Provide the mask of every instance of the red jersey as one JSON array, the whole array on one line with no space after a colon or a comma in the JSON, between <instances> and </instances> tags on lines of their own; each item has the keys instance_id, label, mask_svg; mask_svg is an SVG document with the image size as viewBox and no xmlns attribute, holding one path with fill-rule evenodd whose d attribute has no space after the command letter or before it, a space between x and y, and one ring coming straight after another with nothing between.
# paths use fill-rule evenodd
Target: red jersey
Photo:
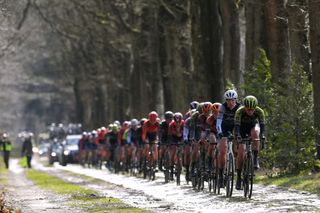
<instances>
[{"instance_id":1,"label":"red jersey","mask_svg":"<svg viewBox=\"0 0 320 213\"><path fill-rule=\"evenodd\" d=\"M184 120L183 120L179 123L178 123L174 121L172 121L169 125L168 135L172 136L179 137L179 138L183 136L184 122Z\"/></svg>"},{"instance_id":2,"label":"red jersey","mask_svg":"<svg viewBox=\"0 0 320 213\"><path fill-rule=\"evenodd\" d=\"M159 137L159 132L160 124L157 122L156 122L153 124L148 120L145 122L144 123L142 131L142 139L144 142L147 138L149 142L153 142L157 140Z\"/></svg>"},{"instance_id":3,"label":"red jersey","mask_svg":"<svg viewBox=\"0 0 320 213\"><path fill-rule=\"evenodd\" d=\"M215 134L217 134L216 123L216 118L213 114L211 115L206 119L206 123L210 129L212 133L213 132Z\"/></svg>"}]
</instances>

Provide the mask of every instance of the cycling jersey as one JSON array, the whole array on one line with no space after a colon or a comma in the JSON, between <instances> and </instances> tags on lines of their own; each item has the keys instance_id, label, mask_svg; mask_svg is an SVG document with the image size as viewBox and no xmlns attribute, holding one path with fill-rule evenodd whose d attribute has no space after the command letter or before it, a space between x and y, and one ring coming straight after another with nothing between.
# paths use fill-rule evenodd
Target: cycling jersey
<instances>
[{"instance_id":1,"label":"cycling jersey","mask_svg":"<svg viewBox=\"0 0 320 213\"><path fill-rule=\"evenodd\" d=\"M160 142L161 144L165 144L168 143L168 135L169 123L164 120L164 121L161 122L160 127Z\"/></svg>"},{"instance_id":2,"label":"cycling jersey","mask_svg":"<svg viewBox=\"0 0 320 213\"><path fill-rule=\"evenodd\" d=\"M241 135L241 137L245 137L250 134L251 129L257 124L259 123L260 127L260 133L261 135L264 134L265 120L265 114L263 110L259 107L256 107L256 108L252 116L250 116L246 113L244 105L236 111L235 118L235 122L236 134Z\"/></svg>"},{"instance_id":3,"label":"cycling jersey","mask_svg":"<svg viewBox=\"0 0 320 213\"><path fill-rule=\"evenodd\" d=\"M168 136L169 134L170 138L171 143L177 143L181 142L181 141L183 137L183 132L184 122L183 120L179 123L178 123L174 121L172 121L169 125Z\"/></svg>"},{"instance_id":4,"label":"cycling jersey","mask_svg":"<svg viewBox=\"0 0 320 213\"><path fill-rule=\"evenodd\" d=\"M107 134L107 139L109 142L111 146L112 149L114 147L118 145L117 144L118 133L116 132L112 132L112 131L108 133Z\"/></svg>"},{"instance_id":5,"label":"cycling jersey","mask_svg":"<svg viewBox=\"0 0 320 213\"><path fill-rule=\"evenodd\" d=\"M235 107L233 109L229 109L227 106L227 103L225 103L221 105L217 118L217 122L216 125L218 134L220 132L222 132L224 137L227 137L230 131L231 132L232 132L234 128L234 117L237 110L241 105L240 103L236 103Z\"/></svg>"},{"instance_id":6,"label":"cycling jersey","mask_svg":"<svg viewBox=\"0 0 320 213\"><path fill-rule=\"evenodd\" d=\"M216 118L213 114L211 115L206 119L206 123L210 129L211 132L215 134L217 134L216 123Z\"/></svg>"},{"instance_id":7,"label":"cycling jersey","mask_svg":"<svg viewBox=\"0 0 320 213\"><path fill-rule=\"evenodd\" d=\"M138 132L139 134L138 129L136 129L130 128L128 131L127 142L128 144L132 144L132 143L137 146L139 144L139 140L140 134L139 136Z\"/></svg>"},{"instance_id":8,"label":"cycling jersey","mask_svg":"<svg viewBox=\"0 0 320 213\"><path fill-rule=\"evenodd\" d=\"M185 121L184 123L183 138L185 142L189 142L187 141L194 139L194 134L193 136L194 131L192 131L192 127L193 128L191 124L192 124L191 119L191 117L188 117Z\"/></svg>"},{"instance_id":9,"label":"cycling jersey","mask_svg":"<svg viewBox=\"0 0 320 213\"><path fill-rule=\"evenodd\" d=\"M150 142L153 142L157 140L159 136L159 132L160 124L157 122L156 121L153 125L148 119L144 124L143 126L142 133L142 138L145 143L146 139Z\"/></svg>"}]
</instances>

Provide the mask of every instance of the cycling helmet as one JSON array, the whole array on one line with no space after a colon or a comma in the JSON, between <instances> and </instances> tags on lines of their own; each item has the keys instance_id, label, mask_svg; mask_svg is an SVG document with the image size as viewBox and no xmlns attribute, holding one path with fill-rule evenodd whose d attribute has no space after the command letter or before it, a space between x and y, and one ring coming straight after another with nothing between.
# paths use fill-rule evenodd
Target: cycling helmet
<instances>
[{"instance_id":1,"label":"cycling helmet","mask_svg":"<svg viewBox=\"0 0 320 213\"><path fill-rule=\"evenodd\" d=\"M224 93L224 97L227 101L227 99L237 99L238 97L238 95L236 91L234 90L228 90Z\"/></svg>"},{"instance_id":2,"label":"cycling helmet","mask_svg":"<svg viewBox=\"0 0 320 213\"><path fill-rule=\"evenodd\" d=\"M146 118L142 118L140 121L140 125L143 126L143 124L148 120Z\"/></svg>"},{"instance_id":3,"label":"cycling helmet","mask_svg":"<svg viewBox=\"0 0 320 213\"><path fill-rule=\"evenodd\" d=\"M174 121L178 123L180 123L181 122L183 117L182 113L178 112L177 111L174 115Z\"/></svg>"},{"instance_id":4,"label":"cycling helmet","mask_svg":"<svg viewBox=\"0 0 320 213\"><path fill-rule=\"evenodd\" d=\"M212 103L210 102L204 102L202 106L202 113L206 113L206 114L210 112L212 107Z\"/></svg>"},{"instance_id":5,"label":"cycling helmet","mask_svg":"<svg viewBox=\"0 0 320 213\"><path fill-rule=\"evenodd\" d=\"M125 129L129 127L130 123L129 121L124 121L122 124L122 128L126 128Z\"/></svg>"},{"instance_id":6,"label":"cycling helmet","mask_svg":"<svg viewBox=\"0 0 320 213\"><path fill-rule=\"evenodd\" d=\"M134 127L138 126L139 122L137 119L132 119L131 122L131 126Z\"/></svg>"},{"instance_id":7,"label":"cycling helmet","mask_svg":"<svg viewBox=\"0 0 320 213\"><path fill-rule=\"evenodd\" d=\"M199 102L195 101L192 101L190 104L190 109L197 109L198 105L199 107Z\"/></svg>"},{"instance_id":8,"label":"cycling helmet","mask_svg":"<svg viewBox=\"0 0 320 213\"><path fill-rule=\"evenodd\" d=\"M211 109L213 113L213 114L217 115L219 111L221 104L222 103L215 102L217 103L213 103Z\"/></svg>"},{"instance_id":9,"label":"cycling helmet","mask_svg":"<svg viewBox=\"0 0 320 213\"><path fill-rule=\"evenodd\" d=\"M165 120L172 120L174 115L172 111L166 111L164 116Z\"/></svg>"},{"instance_id":10,"label":"cycling helmet","mask_svg":"<svg viewBox=\"0 0 320 213\"><path fill-rule=\"evenodd\" d=\"M114 124L116 124L119 128L121 125L120 121L116 120L115 122L114 120Z\"/></svg>"},{"instance_id":11,"label":"cycling helmet","mask_svg":"<svg viewBox=\"0 0 320 213\"><path fill-rule=\"evenodd\" d=\"M157 120L158 116L157 112L153 111L149 113L148 118L150 121L150 122L155 123Z\"/></svg>"},{"instance_id":12,"label":"cycling helmet","mask_svg":"<svg viewBox=\"0 0 320 213\"><path fill-rule=\"evenodd\" d=\"M111 129L113 132L117 132L118 131L118 127L117 124L112 124Z\"/></svg>"},{"instance_id":13,"label":"cycling helmet","mask_svg":"<svg viewBox=\"0 0 320 213\"><path fill-rule=\"evenodd\" d=\"M246 96L243 101L244 102L244 106L248 109L255 109L257 107L258 103L257 98L251 95L247 96Z\"/></svg>"}]
</instances>

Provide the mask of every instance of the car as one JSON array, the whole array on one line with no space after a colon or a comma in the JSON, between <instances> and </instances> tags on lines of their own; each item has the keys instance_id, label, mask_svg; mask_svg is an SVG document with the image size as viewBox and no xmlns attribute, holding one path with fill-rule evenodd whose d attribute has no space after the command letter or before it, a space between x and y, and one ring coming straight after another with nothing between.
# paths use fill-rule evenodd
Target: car
<instances>
[{"instance_id":1,"label":"car","mask_svg":"<svg viewBox=\"0 0 320 213\"><path fill-rule=\"evenodd\" d=\"M58 162L58 153L60 153L61 147L60 143L56 140L55 140L51 142L47 152L48 154L48 162L51 166L54 162Z\"/></svg>"},{"instance_id":2,"label":"car","mask_svg":"<svg viewBox=\"0 0 320 213\"><path fill-rule=\"evenodd\" d=\"M50 148L51 144L49 143L43 143L45 142L41 143L38 147L38 153L40 157L47 156L48 154L48 152Z\"/></svg>"},{"instance_id":3,"label":"car","mask_svg":"<svg viewBox=\"0 0 320 213\"><path fill-rule=\"evenodd\" d=\"M78 143L82 136L83 135L67 135L65 139L62 143L62 147L61 151L58 156L59 162L60 165L65 166L69 163L77 163L78 161L79 150Z\"/></svg>"}]
</instances>

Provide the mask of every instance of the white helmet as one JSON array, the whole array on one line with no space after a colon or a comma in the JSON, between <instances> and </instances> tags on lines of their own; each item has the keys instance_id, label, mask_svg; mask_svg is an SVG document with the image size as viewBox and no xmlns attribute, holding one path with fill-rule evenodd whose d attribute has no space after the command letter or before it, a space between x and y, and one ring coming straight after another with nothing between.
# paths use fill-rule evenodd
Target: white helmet
<instances>
[{"instance_id":1,"label":"white helmet","mask_svg":"<svg viewBox=\"0 0 320 213\"><path fill-rule=\"evenodd\" d=\"M224 94L224 98L227 99L237 99L238 97L237 92L234 90L227 90Z\"/></svg>"}]
</instances>

